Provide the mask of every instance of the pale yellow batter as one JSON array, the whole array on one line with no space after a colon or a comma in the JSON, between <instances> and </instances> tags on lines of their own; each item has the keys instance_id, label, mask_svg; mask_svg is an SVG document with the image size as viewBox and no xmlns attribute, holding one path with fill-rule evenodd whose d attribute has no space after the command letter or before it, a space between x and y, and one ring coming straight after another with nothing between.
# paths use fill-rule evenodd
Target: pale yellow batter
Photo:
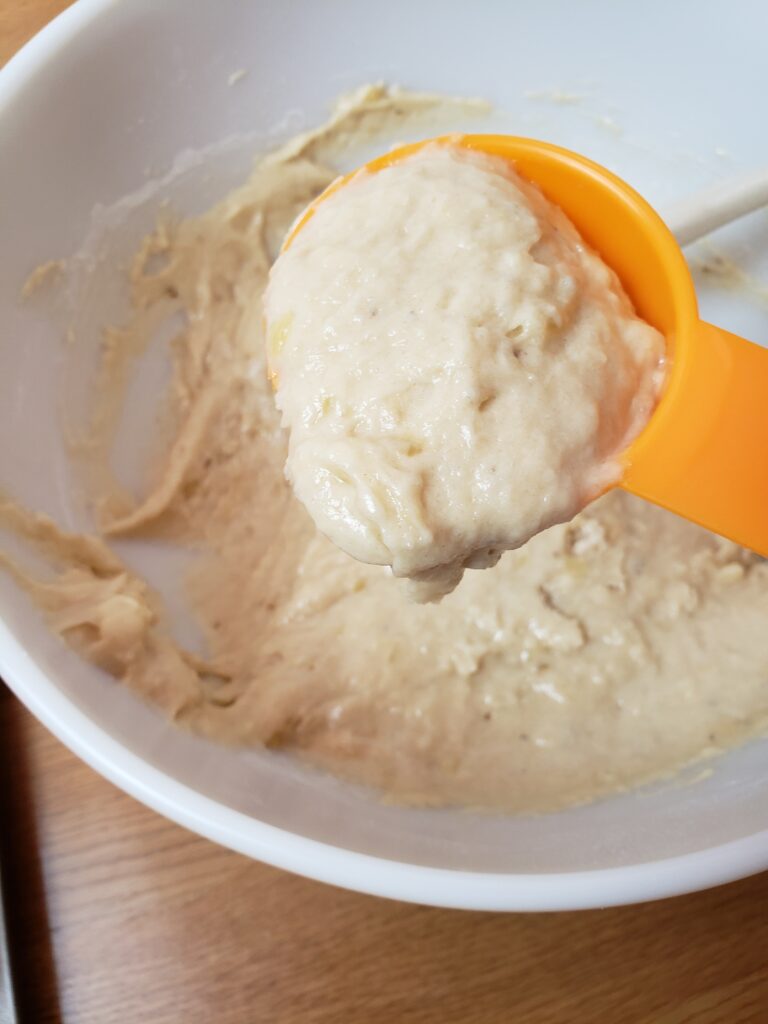
<instances>
[{"instance_id":1,"label":"pale yellow batter","mask_svg":"<svg viewBox=\"0 0 768 1024\"><path fill-rule=\"evenodd\" d=\"M340 775L376 785L388 799L425 804L460 804L525 811L563 807L657 777L765 729L768 722L768 569L762 560L662 511L617 493L601 500L569 525L553 527L485 572L471 572L440 605L413 605L387 568L357 563L317 533L283 478L285 442L266 379L257 294L265 285L270 258L291 219L335 174L316 157L328 131L266 159L244 186L202 217L160 225L137 256L132 276L136 312L128 323L108 332L88 463L94 474L106 540L69 536L7 502L0 506L0 519L37 545L57 570L47 581L19 577L66 640L186 727L224 743L270 745L295 751ZM127 371L153 324L179 310L187 319L174 343L175 379L169 398L172 439L138 505L109 480L109 432ZM110 535L165 536L196 545L202 553L189 580L190 601L210 648L204 662L181 651L169 638L162 603L146 584L129 573L107 546ZM367 109L379 124L407 101L375 91L343 110L329 137L369 126Z\"/></svg>"},{"instance_id":2,"label":"pale yellow batter","mask_svg":"<svg viewBox=\"0 0 768 1024\"><path fill-rule=\"evenodd\" d=\"M364 169L322 201L274 264L265 296L269 360L289 441L286 468L295 492L320 530L346 552L366 562L387 565L416 584L415 597L436 600L456 586L466 568L485 568L547 527L567 521L620 478L620 455L645 425L655 405L663 376L664 338L636 315L617 278L580 236L573 224L505 159L445 142L432 144L374 174Z\"/></svg>"}]
</instances>

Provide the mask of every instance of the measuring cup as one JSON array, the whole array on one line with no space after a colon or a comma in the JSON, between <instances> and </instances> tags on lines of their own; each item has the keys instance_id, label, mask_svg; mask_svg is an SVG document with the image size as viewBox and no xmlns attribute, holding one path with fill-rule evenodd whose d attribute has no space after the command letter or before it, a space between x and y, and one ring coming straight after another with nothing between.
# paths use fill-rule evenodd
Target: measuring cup
<instances>
[{"instance_id":1,"label":"measuring cup","mask_svg":"<svg viewBox=\"0 0 768 1024\"><path fill-rule=\"evenodd\" d=\"M618 275L639 316L657 328L666 338L668 369L661 399L644 430L621 456L622 474L616 485L768 557L768 350L699 319L694 285L678 242L657 213L637 192L608 170L576 153L545 142L512 136L467 134L446 136L400 147L368 163L363 170L371 173L406 159L427 144L452 144L506 158L570 218L585 240ZM283 245L286 249L322 201L349 182L359 171L336 180L299 218Z\"/></svg>"}]
</instances>

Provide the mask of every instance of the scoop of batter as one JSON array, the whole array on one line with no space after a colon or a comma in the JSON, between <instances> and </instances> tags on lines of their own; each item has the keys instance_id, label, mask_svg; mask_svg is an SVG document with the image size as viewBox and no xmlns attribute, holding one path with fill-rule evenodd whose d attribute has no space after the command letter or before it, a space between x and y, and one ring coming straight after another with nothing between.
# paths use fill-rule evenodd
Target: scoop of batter
<instances>
[{"instance_id":1,"label":"scoop of batter","mask_svg":"<svg viewBox=\"0 0 768 1024\"><path fill-rule=\"evenodd\" d=\"M544 528L569 519L619 477L616 456L645 425L657 398L664 347L660 334L636 316L616 277L586 245L565 215L502 159L439 143L377 173L362 172L323 203L273 266L266 298L271 365L277 381L276 399L291 437L286 472L319 529L345 551L364 562L390 564L395 574L418 581L418 598L434 599L454 588L465 569L493 565L503 550L518 547Z\"/></svg>"}]
</instances>

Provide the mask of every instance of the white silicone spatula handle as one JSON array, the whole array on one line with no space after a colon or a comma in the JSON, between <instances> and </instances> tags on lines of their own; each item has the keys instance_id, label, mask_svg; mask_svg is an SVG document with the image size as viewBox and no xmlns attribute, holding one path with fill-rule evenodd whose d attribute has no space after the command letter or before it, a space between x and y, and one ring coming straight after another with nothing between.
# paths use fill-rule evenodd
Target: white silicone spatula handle
<instances>
[{"instance_id":1,"label":"white silicone spatula handle","mask_svg":"<svg viewBox=\"0 0 768 1024\"><path fill-rule=\"evenodd\" d=\"M681 246L692 243L710 232L768 204L768 166L757 170L753 170L708 188L688 198L671 205L663 214L665 221Z\"/></svg>"}]
</instances>

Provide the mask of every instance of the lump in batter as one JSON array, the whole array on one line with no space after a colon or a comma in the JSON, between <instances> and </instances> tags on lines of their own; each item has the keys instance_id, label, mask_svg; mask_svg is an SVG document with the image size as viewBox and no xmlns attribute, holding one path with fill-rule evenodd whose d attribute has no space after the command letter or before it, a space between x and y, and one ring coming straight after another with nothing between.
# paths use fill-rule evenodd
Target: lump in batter
<instances>
[{"instance_id":1,"label":"lump in batter","mask_svg":"<svg viewBox=\"0 0 768 1024\"><path fill-rule=\"evenodd\" d=\"M454 588L465 569L494 565L503 550L519 547L537 532L567 520L619 478L618 457L644 426L654 407L661 382L664 343L660 334L636 316L617 278L585 244L567 218L505 160L453 144L434 144L373 174L364 170L319 205L273 266L265 299L270 363L276 378L276 400L290 433L287 468L294 490L321 531L349 554L365 562L391 565L395 574L416 580L421 599L434 599Z\"/></svg>"}]
</instances>

